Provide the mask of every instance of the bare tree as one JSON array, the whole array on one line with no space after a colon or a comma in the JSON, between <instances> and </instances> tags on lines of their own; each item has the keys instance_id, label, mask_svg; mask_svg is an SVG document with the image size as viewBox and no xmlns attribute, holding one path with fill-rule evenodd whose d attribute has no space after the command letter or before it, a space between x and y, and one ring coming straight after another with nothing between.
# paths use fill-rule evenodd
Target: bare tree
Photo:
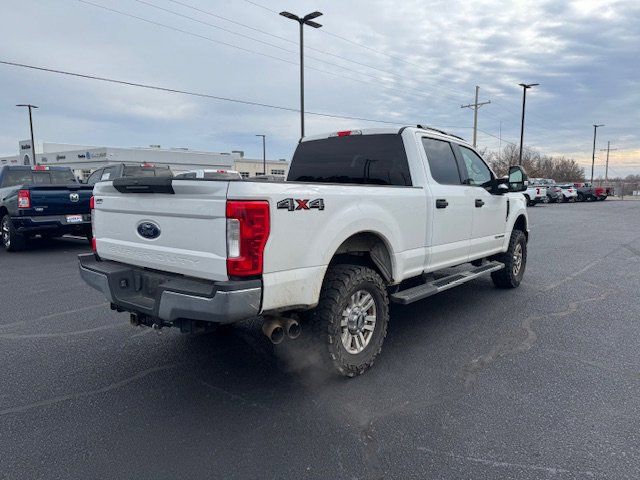
<instances>
[{"instance_id":1,"label":"bare tree","mask_svg":"<svg viewBox=\"0 0 640 480\"><path fill-rule=\"evenodd\" d=\"M562 157L555 157L542 154L533 148L525 147L523 150L522 165L529 176L535 178L550 178L559 182L580 181L584 181L584 169L577 164L575 160ZM495 152L489 152L485 157L488 161L495 172L499 176L505 176L508 172L509 166L518 164L519 156L519 147L511 144L504 147L501 151Z\"/></svg>"}]
</instances>

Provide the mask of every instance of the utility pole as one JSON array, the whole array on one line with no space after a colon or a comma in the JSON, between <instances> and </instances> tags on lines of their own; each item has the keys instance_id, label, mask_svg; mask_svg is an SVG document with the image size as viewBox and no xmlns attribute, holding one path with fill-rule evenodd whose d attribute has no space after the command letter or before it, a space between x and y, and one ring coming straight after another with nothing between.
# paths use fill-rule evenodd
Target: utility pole
<instances>
[{"instance_id":1,"label":"utility pole","mask_svg":"<svg viewBox=\"0 0 640 480\"><path fill-rule=\"evenodd\" d=\"M29 112L30 133L31 139L32 157L33 165L36 165L36 152L34 140L33 124L32 119L32 109L40 107L30 104L17 104L16 107L27 107Z\"/></svg>"},{"instance_id":2,"label":"utility pole","mask_svg":"<svg viewBox=\"0 0 640 480\"><path fill-rule=\"evenodd\" d=\"M258 134L255 136L260 137L262 137L263 153L263 175L266 175L266 135L262 134Z\"/></svg>"},{"instance_id":3,"label":"utility pole","mask_svg":"<svg viewBox=\"0 0 640 480\"><path fill-rule=\"evenodd\" d=\"M618 150L617 148L613 149L610 148L610 141L607 142L607 148L605 149L600 150L602 151L606 151L607 153L606 159L605 176L605 182L607 182L608 178L608 173L609 157L610 151L614 151Z\"/></svg>"},{"instance_id":4,"label":"utility pole","mask_svg":"<svg viewBox=\"0 0 640 480\"><path fill-rule=\"evenodd\" d=\"M473 147L475 148L477 144L477 122L478 110L481 106L492 103L490 100L485 102L479 103L479 86L475 86L475 101L473 104L461 105L460 109L461 108L472 108L474 111L473 137Z\"/></svg>"},{"instance_id":5,"label":"utility pole","mask_svg":"<svg viewBox=\"0 0 640 480\"><path fill-rule=\"evenodd\" d=\"M284 10L280 15L295 21L299 22L300 50L300 97L301 129L301 138L304 137L305 132L304 127L304 72L303 37L304 25L307 25L317 29L323 26L322 25L311 20L322 15L320 11L315 11L303 17L300 17Z\"/></svg>"},{"instance_id":6,"label":"utility pole","mask_svg":"<svg viewBox=\"0 0 640 480\"><path fill-rule=\"evenodd\" d=\"M593 127L594 127L593 144L592 160L591 175L591 182L589 183L593 184L594 170L595 158L596 144L597 128L604 126L606 125L602 124L594 124Z\"/></svg>"},{"instance_id":7,"label":"utility pole","mask_svg":"<svg viewBox=\"0 0 640 480\"><path fill-rule=\"evenodd\" d=\"M538 83L528 84L521 83L519 84L523 89L523 101L522 106L521 129L520 142L519 161L519 165L523 165L522 164L523 144L524 132L525 110L526 102L526 90L539 85Z\"/></svg>"}]
</instances>

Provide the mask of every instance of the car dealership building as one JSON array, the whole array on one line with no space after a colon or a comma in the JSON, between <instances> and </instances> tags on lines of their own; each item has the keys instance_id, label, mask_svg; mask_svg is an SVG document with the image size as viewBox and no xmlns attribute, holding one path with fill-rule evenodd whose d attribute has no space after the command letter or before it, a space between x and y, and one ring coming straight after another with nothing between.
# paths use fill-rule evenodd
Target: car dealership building
<instances>
[{"instance_id":1,"label":"car dealership building","mask_svg":"<svg viewBox=\"0 0 640 480\"><path fill-rule=\"evenodd\" d=\"M230 169L240 171L244 178L251 177L263 173L263 160L245 158L243 151L233 151L229 153L221 153L197 151L184 148L175 148L163 149L159 144L146 147L103 147L52 143L44 142L42 153L35 153L36 164L54 166L69 166L80 180L85 180L93 170L107 165L119 163L165 165L175 172L185 171L193 169ZM19 141L18 155L4 157L0 157L0 165L31 165L34 154L29 140ZM288 171L288 162L284 160L269 160L266 173L284 177Z\"/></svg>"}]
</instances>

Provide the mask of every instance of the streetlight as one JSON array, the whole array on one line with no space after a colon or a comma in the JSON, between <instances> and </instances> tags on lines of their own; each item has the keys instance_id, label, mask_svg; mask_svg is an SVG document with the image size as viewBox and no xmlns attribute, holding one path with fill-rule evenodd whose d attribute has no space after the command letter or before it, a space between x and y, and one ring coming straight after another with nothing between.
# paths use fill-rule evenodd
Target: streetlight
<instances>
[{"instance_id":1,"label":"streetlight","mask_svg":"<svg viewBox=\"0 0 640 480\"><path fill-rule=\"evenodd\" d=\"M305 24L314 28L320 28L322 25L311 20L322 15L318 10L308 14L302 18L296 15L286 11L282 11L280 15L292 20L298 21L300 28L300 96L301 130L301 138L304 137L304 74L303 51L303 27Z\"/></svg>"},{"instance_id":2,"label":"streetlight","mask_svg":"<svg viewBox=\"0 0 640 480\"><path fill-rule=\"evenodd\" d=\"M254 136L261 137L262 137L263 151L263 175L266 175L266 135L262 134L258 134Z\"/></svg>"},{"instance_id":3,"label":"streetlight","mask_svg":"<svg viewBox=\"0 0 640 480\"><path fill-rule=\"evenodd\" d=\"M33 160L33 165L36 165L36 156L34 138L33 128L32 115L32 110L33 108L37 108L39 107L31 104L18 104L15 106L20 107L27 107L29 112L30 131L31 139L32 154Z\"/></svg>"},{"instance_id":4,"label":"streetlight","mask_svg":"<svg viewBox=\"0 0 640 480\"><path fill-rule=\"evenodd\" d=\"M595 158L596 140L597 128L605 126L604 124L593 124L594 129L593 144L592 162L591 175L591 183L593 186L594 168Z\"/></svg>"},{"instance_id":5,"label":"streetlight","mask_svg":"<svg viewBox=\"0 0 640 480\"><path fill-rule=\"evenodd\" d=\"M522 108L521 129L520 142L519 161L519 165L522 165L523 143L524 129L525 112L526 98L526 93L527 89L540 85L538 83L528 84L521 83L519 84L523 89L523 99Z\"/></svg>"}]
</instances>

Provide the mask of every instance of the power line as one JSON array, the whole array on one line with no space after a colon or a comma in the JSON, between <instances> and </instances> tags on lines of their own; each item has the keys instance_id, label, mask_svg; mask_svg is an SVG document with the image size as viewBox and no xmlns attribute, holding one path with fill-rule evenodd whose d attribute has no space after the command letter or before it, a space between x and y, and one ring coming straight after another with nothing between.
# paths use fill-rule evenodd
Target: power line
<instances>
[{"instance_id":1,"label":"power line","mask_svg":"<svg viewBox=\"0 0 640 480\"><path fill-rule=\"evenodd\" d=\"M198 97L241 104L298 113L299 109L289 107L233 98L166 87L104 77L95 75L85 74L32 65L0 60L0 64L69 76L129 86ZM368 122L392 125L407 125L411 122L399 122L348 115L331 114L322 112L306 111L306 114L323 117L351 120L364 121ZM449 125L439 127L446 128L469 128L458 126Z\"/></svg>"},{"instance_id":2,"label":"power line","mask_svg":"<svg viewBox=\"0 0 640 480\"><path fill-rule=\"evenodd\" d=\"M423 69L424 65L411 62L399 56L386 53L364 44L360 43L339 35L330 31L325 28L316 30L321 33L326 34L370 51L404 63L418 68ZM279 14L279 12L256 2L251 0L243 0L252 5L272 13ZM459 96L467 95L461 91L441 85L437 85L434 89L447 90Z\"/></svg>"},{"instance_id":3,"label":"power line","mask_svg":"<svg viewBox=\"0 0 640 480\"><path fill-rule=\"evenodd\" d=\"M178 0L166 0L182 6L212 17L227 21L236 25L273 37L291 44L296 44L296 42L288 38L265 31L222 16L218 14L208 11ZM325 55L340 59L344 61L358 65L378 71L401 78L405 78L400 75L392 71L384 69L355 60L330 52L307 45L305 48ZM182 15L152 4L142 0L132 0L178 15ZM207 24L216 28L222 28L214 25ZM194 19L193 20L202 23L200 20ZM233 35L237 32L230 31ZM307 56L307 58L315 58L313 57ZM463 95L459 91L458 94ZM252 39L252 37L245 37Z\"/></svg>"},{"instance_id":4,"label":"power line","mask_svg":"<svg viewBox=\"0 0 640 480\"><path fill-rule=\"evenodd\" d=\"M417 64L409 61L402 57L384 52L334 33L324 27L319 33L326 34L359 47L363 48L372 52L404 63L422 69L423 65ZM553 128L547 127L541 122L547 122L544 118L534 112L527 112L531 116L540 120L537 121L529 119L529 124L532 124L539 128L548 132L556 132L560 131L573 132L566 128ZM278 14L277 11L257 2L250 0L244 0L245 2L269 12ZM438 85L433 89L440 90L446 90L453 93L458 96L464 95L461 91L442 85ZM504 106L498 101L494 99L494 102L501 108L512 115L519 117L520 114ZM500 118L487 114L489 116L494 119L501 120ZM504 96L503 92L495 95Z\"/></svg>"},{"instance_id":5,"label":"power line","mask_svg":"<svg viewBox=\"0 0 640 480\"><path fill-rule=\"evenodd\" d=\"M503 142L510 144L514 146L517 146L517 143L512 142L507 140L503 137L500 137L484 130L478 128L478 131L484 133L484 134L494 138L497 139L501 140Z\"/></svg>"},{"instance_id":6,"label":"power line","mask_svg":"<svg viewBox=\"0 0 640 480\"><path fill-rule=\"evenodd\" d=\"M205 21L176 12L143 0L131 0L141 4L202 24L219 29L228 33L266 45L293 54L299 54L294 50L289 50L278 45L261 40ZM316 51L325 55L329 55L347 62L366 67L404 80L404 77L394 72L349 59L345 57L322 50L307 46L307 49ZM349 68L314 56L306 55L307 58L360 75L364 75L378 81L383 81L380 77L374 75ZM199 12L218 17L218 15L193 7L185 3L174 0L168 0L190 8L193 8ZM402 88L416 92L424 96L424 92L421 90L404 86ZM294 43L296 43L283 37L272 35L276 38ZM246 27L252 28L241 23L233 22ZM269 33L259 30L257 31L270 35Z\"/></svg>"},{"instance_id":7,"label":"power line","mask_svg":"<svg viewBox=\"0 0 640 480\"><path fill-rule=\"evenodd\" d=\"M226 42L158 22L142 17L124 12L85 0L78 0L79 2L99 8L127 17L157 26L216 43L220 44L246 52L252 53L294 65L299 65L299 63L261 52L242 47ZM376 83L353 77L347 76L321 69L311 66L306 67L327 75L394 90L406 94L408 89L413 90L415 94L419 95L430 100L430 97L423 92L419 90L408 87L400 88L380 83ZM383 80L378 77L362 72L357 71L340 65L325 61L316 57L309 57L316 60L363 75L368 76L379 82ZM275 47L291 53L297 53L277 46ZM248 37L261 43L265 43L271 46L275 45ZM208 23L195 19L195 21L206 24ZM134 0L143 3L147 3L140 0ZM213 26L212 24L207 24Z\"/></svg>"}]
</instances>

